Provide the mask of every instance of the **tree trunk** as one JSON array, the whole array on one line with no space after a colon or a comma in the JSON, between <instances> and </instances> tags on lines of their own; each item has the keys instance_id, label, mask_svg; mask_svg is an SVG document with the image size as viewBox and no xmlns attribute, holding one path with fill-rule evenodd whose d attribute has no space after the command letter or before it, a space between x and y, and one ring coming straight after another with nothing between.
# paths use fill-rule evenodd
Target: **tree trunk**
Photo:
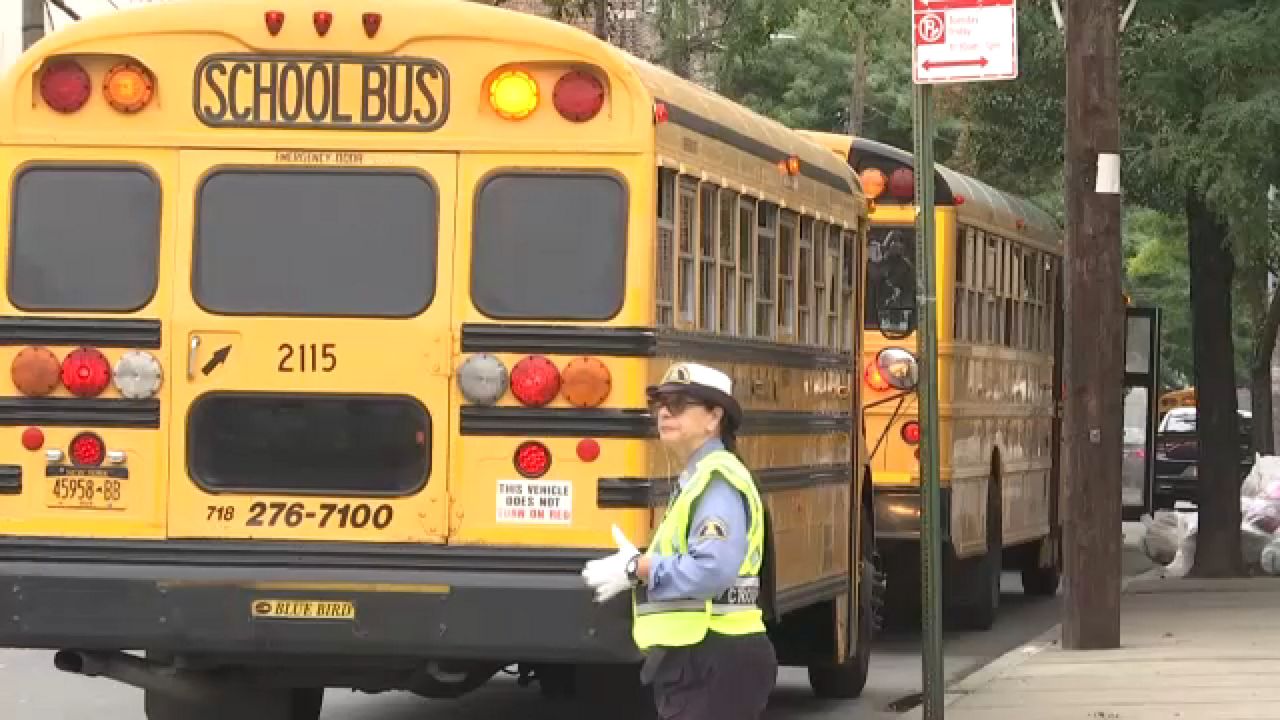
<instances>
[{"instance_id":1,"label":"tree trunk","mask_svg":"<svg viewBox=\"0 0 1280 720\"><path fill-rule=\"evenodd\" d=\"M848 112L848 134L856 137L861 135L865 112L866 100L866 91L869 67L867 48L868 41L866 29L860 26L853 29L853 64L851 70L851 79L850 96Z\"/></svg>"},{"instance_id":2,"label":"tree trunk","mask_svg":"<svg viewBox=\"0 0 1280 720\"><path fill-rule=\"evenodd\" d=\"M1255 451L1264 454L1275 454L1272 384L1272 362L1280 324L1280 292L1275 293L1268 301L1267 294L1268 273L1265 265L1258 270L1255 278L1256 286L1250 290L1259 294L1260 310L1255 321L1255 339L1250 371L1251 408L1253 421L1252 439Z\"/></svg>"},{"instance_id":3,"label":"tree trunk","mask_svg":"<svg viewBox=\"0 0 1280 720\"><path fill-rule=\"evenodd\" d=\"M609 0L596 0L594 4L594 22L593 33L598 39L609 41L609 33L610 5Z\"/></svg>"},{"instance_id":4,"label":"tree trunk","mask_svg":"<svg viewBox=\"0 0 1280 720\"><path fill-rule=\"evenodd\" d=\"M1227 239L1227 227L1223 218L1207 207L1204 199L1196 190L1188 190L1185 206L1188 228L1194 369L1197 403L1199 502L1198 534L1192 575L1203 577L1229 577L1243 575L1240 530L1239 424L1235 387L1234 352L1231 325L1232 310L1231 295L1234 260Z\"/></svg>"}]
</instances>

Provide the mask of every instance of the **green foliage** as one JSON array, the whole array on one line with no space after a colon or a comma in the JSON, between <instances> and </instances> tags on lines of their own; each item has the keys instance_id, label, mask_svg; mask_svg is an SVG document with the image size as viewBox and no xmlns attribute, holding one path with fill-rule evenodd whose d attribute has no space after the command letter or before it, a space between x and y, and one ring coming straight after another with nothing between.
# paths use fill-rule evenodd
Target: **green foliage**
<instances>
[{"instance_id":1,"label":"green foliage","mask_svg":"<svg viewBox=\"0 0 1280 720\"><path fill-rule=\"evenodd\" d=\"M719 68L719 92L789 126L822 131L848 132L856 38L859 32L865 35L868 66L862 135L908 149L912 143L912 107L910 31L910 4L901 1L886 3L881 0L808 0L785 31L753 52L724 59ZM961 133L958 119L944 117L939 131L938 156L945 162Z\"/></svg>"},{"instance_id":2,"label":"green foliage","mask_svg":"<svg viewBox=\"0 0 1280 720\"><path fill-rule=\"evenodd\" d=\"M1065 58L1062 33L1056 27L1048 3L1020 3L1018 15L1019 79L1013 82L975 83L968 88L962 113L967 126L964 164L974 173L993 185L1026 194L1061 191L1065 118Z\"/></svg>"},{"instance_id":3,"label":"green foliage","mask_svg":"<svg viewBox=\"0 0 1280 720\"><path fill-rule=\"evenodd\" d=\"M770 36L793 22L800 7L800 0L657 0L657 30L659 39L658 62L680 76L689 77L695 57L711 58L713 66L721 66L752 55L760 48L768 44Z\"/></svg>"},{"instance_id":4,"label":"green foliage","mask_svg":"<svg viewBox=\"0 0 1280 720\"><path fill-rule=\"evenodd\" d=\"M1157 307L1162 310L1161 385L1167 390L1193 384L1192 340L1189 289L1190 277L1185 219L1180 215L1169 215L1153 209L1139 207L1127 210L1124 221L1123 254L1126 275L1124 286L1135 305ZM1253 330L1248 313L1244 311L1241 300L1237 299L1233 320L1238 385L1245 385Z\"/></svg>"}]
</instances>

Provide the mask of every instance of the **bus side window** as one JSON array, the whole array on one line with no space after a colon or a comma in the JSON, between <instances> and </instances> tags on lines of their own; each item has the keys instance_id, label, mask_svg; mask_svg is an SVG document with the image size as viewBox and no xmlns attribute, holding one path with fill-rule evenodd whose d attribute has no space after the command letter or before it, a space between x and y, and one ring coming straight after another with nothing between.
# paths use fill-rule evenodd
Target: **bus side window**
<instances>
[{"instance_id":1,"label":"bus side window","mask_svg":"<svg viewBox=\"0 0 1280 720\"><path fill-rule=\"evenodd\" d=\"M740 283L738 324L737 329L739 337L750 337L755 330L756 307L757 297L754 271L756 255L756 199L743 196L739 198L738 211L738 250Z\"/></svg>"},{"instance_id":2,"label":"bus side window","mask_svg":"<svg viewBox=\"0 0 1280 720\"><path fill-rule=\"evenodd\" d=\"M813 255L812 244L814 220L806 216L801 216L800 223L797 278L797 341L804 344L811 344L814 339L812 300L814 291L813 282Z\"/></svg>"},{"instance_id":3,"label":"bus side window","mask_svg":"<svg viewBox=\"0 0 1280 720\"><path fill-rule=\"evenodd\" d=\"M853 291L855 286L853 274L855 268L860 266L859 257L856 253L855 233L850 230L843 230L841 235L843 259L842 264L843 272L841 294L839 325L842 331L842 336L840 349L850 352L853 348L853 337L855 322L853 314L854 305L853 300Z\"/></svg>"},{"instance_id":4,"label":"bus side window","mask_svg":"<svg viewBox=\"0 0 1280 720\"><path fill-rule=\"evenodd\" d=\"M717 280L718 276L716 259L717 235L716 225L719 215L717 206L718 196L717 186L704 182L699 187L699 222L698 226L699 248L698 296L699 300L698 328L707 331L715 331L719 325L717 314Z\"/></svg>"},{"instance_id":5,"label":"bus side window","mask_svg":"<svg viewBox=\"0 0 1280 720\"><path fill-rule=\"evenodd\" d=\"M720 291L719 301L720 313L719 331L723 334L733 335L737 327L735 322L739 316L736 291L738 284L736 264L738 253L735 241L739 235L735 223L738 218L739 196L731 190L723 189L719 191L719 219L718 236L719 254L718 258Z\"/></svg>"},{"instance_id":6,"label":"bus side window","mask_svg":"<svg viewBox=\"0 0 1280 720\"><path fill-rule=\"evenodd\" d=\"M693 246L697 215L696 191L697 181L687 177L680 177L677 197L678 257L677 272L679 309L677 315L677 326L689 328L696 324L696 285Z\"/></svg>"},{"instance_id":7,"label":"bus side window","mask_svg":"<svg viewBox=\"0 0 1280 720\"><path fill-rule=\"evenodd\" d=\"M796 244L797 214L788 210L782 210L778 233L778 270L777 303L778 313L777 324L779 336L794 340L796 335Z\"/></svg>"},{"instance_id":8,"label":"bus side window","mask_svg":"<svg viewBox=\"0 0 1280 720\"><path fill-rule=\"evenodd\" d=\"M675 275L674 270L675 172L661 167L658 171L657 204L657 256L655 266L657 277L657 324L662 327L672 327L674 323L674 299Z\"/></svg>"},{"instance_id":9,"label":"bus side window","mask_svg":"<svg viewBox=\"0 0 1280 720\"><path fill-rule=\"evenodd\" d=\"M775 294L778 214L778 207L762 199L757 204L757 259L756 274L757 280L756 291L757 303L755 336L763 338L775 338L774 298Z\"/></svg>"}]
</instances>

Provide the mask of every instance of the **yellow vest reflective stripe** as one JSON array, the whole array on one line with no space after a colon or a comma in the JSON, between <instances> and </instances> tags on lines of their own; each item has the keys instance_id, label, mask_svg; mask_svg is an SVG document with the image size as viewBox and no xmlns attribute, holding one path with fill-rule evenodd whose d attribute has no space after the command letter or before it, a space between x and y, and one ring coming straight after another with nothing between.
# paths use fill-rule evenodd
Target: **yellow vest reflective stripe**
<instances>
[{"instance_id":1,"label":"yellow vest reflective stripe","mask_svg":"<svg viewBox=\"0 0 1280 720\"><path fill-rule=\"evenodd\" d=\"M764 517L762 501L749 473L735 455L723 449L710 453L697 463L691 477L675 499L656 531L647 552L665 555L686 553L692 508L715 474L721 475L747 499L749 511L748 549L733 586L712 600L680 599L658 601L647 599L646 586L640 585L633 593L633 638L639 648L688 646L699 643L709 630L720 634L741 635L765 632L759 601L759 579L764 547Z\"/></svg>"}]
</instances>

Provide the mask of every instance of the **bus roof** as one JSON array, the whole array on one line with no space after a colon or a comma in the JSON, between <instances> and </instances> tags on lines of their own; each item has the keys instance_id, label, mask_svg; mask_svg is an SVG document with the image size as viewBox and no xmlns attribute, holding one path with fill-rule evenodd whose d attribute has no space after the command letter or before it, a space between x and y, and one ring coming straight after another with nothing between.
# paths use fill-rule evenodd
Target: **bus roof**
<instances>
[{"instance_id":1,"label":"bus roof","mask_svg":"<svg viewBox=\"0 0 1280 720\"><path fill-rule=\"evenodd\" d=\"M862 202L865 198L856 173L844 162L827 151L825 147L805 135L648 62L614 48L626 58L652 96L653 100L663 102L671 112L671 119L700 133L714 137L745 150L754 148L757 155L769 155L768 148L800 159L802 167L817 169L822 174L846 180L852 193Z\"/></svg>"},{"instance_id":2,"label":"bus roof","mask_svg":"<svg viewBox=\"0 0 1280 720\"><path fill-rule=\"evenodd\" d=\"M1015 228L1020 219L1024 224L1021 232L1043 242L1059 246L1063 243L1063 229L1050 214L1026 199L997 189L973 177L959 173L938 163L935 170L935 202L940 205L956 205L955 196L963 196L963 202L956 208L962 219L981 219L999 227ZM899 167L914 168L914 154L896 147L866 138L856 138L844 134L804 130L799 132L824 147L836 156L844 158L859 172L867 166L878 167L887 174Z\"/></svg>"},{"instance_id":3,"label":"bus roof","mask_svg":"<svg viewBox=\"0 0 1280 720\"><path fill-rule=\"evenodd\" d=\"M808 171L844 185L861 200L861 189L855 173L825 150L787 127L627 53L575 27L535 15L464 0L275 0L184 0L180 2L131 6L112 13L87 17L46 36L5 72L0 86L0 142L15 142L15 128L23 138L38 141L58 136L62 142L136 142L92 126L70 132L35 122L30 102L20 102L37 90L34 77L45 57L79 53L153 54L146 61L158 79L157 96L165 96L170 122L191 122L181 130L197 128L182 84L190 85L193 68L159 66L154 60L171 58L149 49L145 40L158 37L172 53L175 39L187 38L204 53L214 37L220 50L267 54L291 52L335 53L395 54L413 43L491 38L531 47L529 62L568 57L595 64L611 77L613 100L624 98L631 106L614 113L621 123L609 138L580 138L583 146L593 141L619 152L654 148L654 102L667 104L672 122L739 147L753 147L757 156L779 157L796 156ZM333 13L333 30L323 37L289 27L310 25L312 12L323 9ZM264 11L276 10L286 15L285 31L276 39L264 29ZM383 19L376 37L367 37L360 24L362 13L381 13ZM141 117L122 129L144 138ZM181 134L176 126L166 122L163 131ZM530 146L552 141L530 136ZM469 99L458 89L460 110ZM367 137L376 145L387 133Z\"/></svg>"},{"instance_id":4,"label":"bus roof","mask_svg":"<svg viewBox=\"0 0 1280 720\"><path fill-rule=\"evenodd\" d=\"M936 203L956 206L961 220L978 220L1003 228L1018 228L1021 233L1041 242L1059 246L1064 242L1064 231L1051 215L1027 199L999 190L976 178L955 171L941 164L937 164L935 178ZM884 160L898 167L903 166L914 169L914 155L904 150L866 138L854 138L851 144L849 162L859 173L867 165L880 166ZM887 173L894 168L880 168ZM956 197L964 198L957 204Z\"/></svg>"}]
</instances>

